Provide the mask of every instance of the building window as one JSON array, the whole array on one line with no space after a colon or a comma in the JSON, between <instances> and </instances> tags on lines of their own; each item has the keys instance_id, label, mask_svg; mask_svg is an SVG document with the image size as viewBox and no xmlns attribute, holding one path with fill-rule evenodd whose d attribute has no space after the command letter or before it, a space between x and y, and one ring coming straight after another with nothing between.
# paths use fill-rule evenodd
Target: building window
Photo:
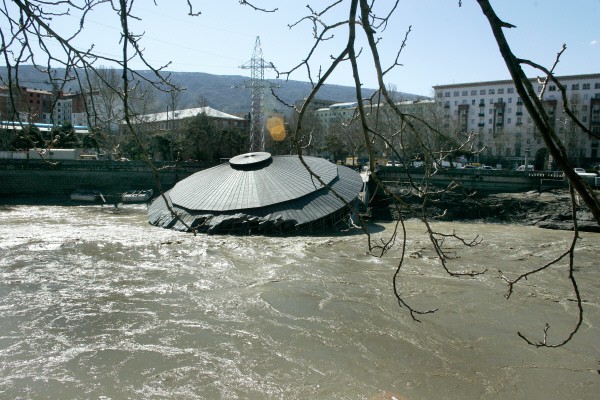
<instances>
[{"instance_id":1,"label":"building window","mask_svg":"<svg viewBox=\"0 0 600 400\"><path fill-rule=\"evenodd\" d=\"M493 95L491 94L495 94L495 89L489 89L488 92L488 94Z\"/></svg>"},{"instance_id":2,"label":"building window","mask_svg":"<svg viewBox=\"0 0 600 400\"><path fill-rule=\"evenodd\" d=\"M498 90L498 94L503 94L504 93L504 89L503 88L499 88Z\"/></svg>"},{"instance_id":3,"label":"building window","mask_svg":"<svg viewBox=\"0 0 600 400\"><path fill-rule=\"evenodd\" d=\"M582 89L585 90L589 90L590 88L590 83L585 83L583 84L582 85Z\"/></svg>"},{"instance_id":4,"label":"building window","mask_svg":"<svg viewBox=\"0 0 600 400\"><path fill-rule=\"evenodd\" d=\"M596 82L598 83L595 83L594 88L596 89L600 89L600 82Z\"/></svg>"},{"instance_id":5,"label":"building window","mask_svg":"<svg viewBox=\"0 0 600 400\"><path fill-rule=\"evenodd\" d=\"M494 121L490 118L488 121L489 124L491 125L493 122Z\"/></svg>"},{"instance_id":6,"label":"building window","mask_svg":"<svg viewBox=\"0 0 600 400\"><path fill-rule=\"evenodd\" d=\"M443 97L443 93L442 92L438 92L437 95L438 99L439 98Z\"/></svg>"},{"instance_id":7,"label":"building window","mask_svg":"<svg viewBox=\"0 0 600 400\"><path fill-rule=\"evenodd\" d=\"M477 91L475 90L471 90L471 96L476 96L477 95Z\"/></svg>"},{"instance_id":8,"label":"building window","mask_svg":"<svg viewBox=\"0 0 600 400\"><path fill-rule=\"evenodd\" d=\"M514 93L514 88L508 88L507 91L508 94L510 94Z\"/></svg>"},{"instance_id":9,"label":"building window","mask_svg":"<svg viewBox=\"0 0 600 400\"><path fill-rule=\"evenodd\" d=\"M445 92L444 96L446 97L450 97L450 92Z\"/></svg>"},{"instance_id":10,"label":"building window","mask_svg":"<svg viewBox=\"0 0 600 400\"><path fill-rule=\"evenodd\" d=\"M572 90L579 90L579 84L572 84L571 89Z\"/></svg>"},{"instance_id":11,"label":"building window","mask_svg":"<svg viewBox=\"0 0 600 400\"><path fill-rule=\"evenodd\" d=\"M556 91L556 86L554 85L549 85L549 91Z\"/></svg>"},{"instance_id":12,"label":"building window","mask_svg":"<svg viewBox=\"0 0 600 400\"><path fill-rule=\"evenodd\" d=\"M485 95L486 93L485 89L481 89L480 91L480 95Z\"/></svg>"},{"instance_id":13,"label":"building window","mask_svg":"<svg viewBox=\"0 0 600 400\"><path fill-rule=\"evenodd\" d=\"M454 91L454 97L458 97L459 95L459 91Z\"/></svg>"},{"instance_id":14,"label":"building window","mask_svg":"<svg viewBox=\"0 0 600 400\"><path fill-rule=\"evenodd\" d=\"M468 96L468 90L467 92L466 90L462 92L462 96Z\"/></svg>"},{"instance_id":15,"label":"building window","mask_svg":"<svg viewBox=\"0 0 600 400\"><path fill-rule=\"evenodd\" d=\"M474 98L471 103L471 105L473 105L474 106L476 101Z\"/></svg>"},{"instance_id":16,"label":"building window","mask_svg":"<svg viewBox=\"0 0 600 400\"><path fill-rule=\"evenodd\" d=\"M490 108L489 110L489 114L492 115L493 113L493 109Z\"/></svg>"},{"instance_id":17,"label":"building window","mask_svg":"<svg viewBox=\"0 0 600 400\"><path fill-rule=\"evenodd\" d=\"M507 118L507 124L511 124L511 118Z\"/></svg>"},{"instance_id":18,"label":"building window","mask_svg":"<svg viewBox=\"0 0 600 400\"><path fill-rule=\"evenodd\" d=\"M491 97L489 103L492 104L494 103L493 97L492 99Z\"/></svg>"}]
</instances>

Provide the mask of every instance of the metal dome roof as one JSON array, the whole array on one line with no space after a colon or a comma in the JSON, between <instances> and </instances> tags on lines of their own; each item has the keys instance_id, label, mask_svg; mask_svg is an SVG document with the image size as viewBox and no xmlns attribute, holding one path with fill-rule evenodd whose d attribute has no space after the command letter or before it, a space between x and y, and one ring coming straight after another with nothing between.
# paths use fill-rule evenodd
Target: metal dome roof
<instances>
[{"instance_id":1,"label":"metal dome roof","mask_svg":"<svg viewBox=\"0 0 600 400\"><path fill-rule=\"evenodd\" d=\"M243 225L240 231L249 230L251 226L262 232L296 230L317 222L321 227L325 220L338 219L349 212L347 203L355 201L363 185L361 175L346 167L338 166L320 158L304 156L303 160L310 168L327 186L323 186L305 167L298 156L273 156L264 152L241 154L223 164L194 174L176 184L165 196L170 206L179 216L173 216L162 197L157 198L148 209L149 222L154 225L181 230L196 230L212 232L236 230L234 225Z\"/></svg>"},{"instance_id":2,"label":"metal dome roof","mask_svg":"<svg viewBox=\"0 0 600 400\"><path fill-rule=\"evenodd\" d=\"M222 211L239 210L262 207L294 199L308 194L320 188L321 184L308 171L299 161L298 157L292 156L271 157L269 153L260 152L243 154L233 158L227 163L199 172L180 182L169 192L172 202L186 209L224 212ZM313 172L317 175L328 185L337 176L337 169L335 165L323 159L311 157L305 157L306 162Z\"/></svg>"}]
</instances>

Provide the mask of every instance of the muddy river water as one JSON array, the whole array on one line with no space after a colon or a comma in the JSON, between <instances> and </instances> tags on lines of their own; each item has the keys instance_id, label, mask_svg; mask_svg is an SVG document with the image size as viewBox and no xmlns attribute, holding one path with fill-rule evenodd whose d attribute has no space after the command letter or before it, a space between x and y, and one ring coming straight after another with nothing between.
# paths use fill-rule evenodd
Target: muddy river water
<instances>
[{"instance_id":1,"label":"muddy river water","mask_svg":"<svg viewBox=\"0 0 600 400\"><path fill-rule=\"evenodd\" d=\"M546 323L550 323L549 341L560 341L576 323L576 309L563 264L519 284L509 301L499 270L509 276L544 264L567 247L573 233L507 225L438 223L436 229L484 238L480 246L463 250L457 243L446 242L460 257L449 265L456 270L487 269L486 274L473 278L450 277L442 270L427 242L423 227L415 222L408 223L408 254L399 285L407 301L418 309L439 308L435 314L423 316L418 324L394 299L391 282L401 248L396 245L384 259L368 255L365 236L269 237L195 236L149 226L143 206L118 209L95 206L38 206L0 205L0 399L393 399L597 399L600 393L600 234L582 232L576 258L576 274L584 302L585 321L575 339L560 349L540 349L527 345L516 332L539 341ZM375 226L374 241L389 234L392 224Z\"/></svg>"}]
</instances>

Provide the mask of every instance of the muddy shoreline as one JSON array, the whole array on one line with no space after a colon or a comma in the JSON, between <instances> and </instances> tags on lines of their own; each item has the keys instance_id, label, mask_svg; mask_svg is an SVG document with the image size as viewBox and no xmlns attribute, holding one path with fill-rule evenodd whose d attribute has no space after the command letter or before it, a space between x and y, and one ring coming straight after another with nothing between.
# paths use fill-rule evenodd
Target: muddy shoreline
<instances>
[{"instance_id":1,"label":"muddy shoreline","mask_svg":"<svg viewBox=\"0 0 600 400\"><path fill-rule=\"evenodd\" d=\"M425 214L430 220L467 222L474 221L492 223L505 223L528 226L535 226L546 229L573 230L573 219L570 196L568 190L554 190L545 192L532 191L520 193L506 193L467 197L460 194L446 193L434 199L428 200ZM380 199L373 206L373 219L396 219L399 212L404 219L418 218L422 215L421 206L423 199L416 196L406 195L401 197L407 204L399 211L386 199ZM584 204L577 206L577 216L579 231L600 232L600 228L587 208Z\"/></svg>"}]
</instances>

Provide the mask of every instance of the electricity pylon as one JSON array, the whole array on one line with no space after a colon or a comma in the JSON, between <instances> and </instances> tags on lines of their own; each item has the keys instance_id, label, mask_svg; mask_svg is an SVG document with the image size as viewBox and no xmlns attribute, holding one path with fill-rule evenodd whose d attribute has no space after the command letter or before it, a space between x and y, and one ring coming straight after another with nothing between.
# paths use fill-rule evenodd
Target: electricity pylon
<instances>
[{"instance_id":1,"label":"electricity pylon","mask_svg":"<svg viewBox=\"0 0 600 400\"><path fill-rule=\"evenodd\" d=\"M264 112L263 108L264 96L264 92L267 87L276 87L264 81L264 70L267 68L273 68L273 64L266 62L263 58L263 54L259 37L257 36L251 60L239 68L251 70L251 77L249 85L243 85L240 87L251 88L251 94L250 132L250 146L249 151L252 152L264 151Z\"/></svg>"}]
</instances>

